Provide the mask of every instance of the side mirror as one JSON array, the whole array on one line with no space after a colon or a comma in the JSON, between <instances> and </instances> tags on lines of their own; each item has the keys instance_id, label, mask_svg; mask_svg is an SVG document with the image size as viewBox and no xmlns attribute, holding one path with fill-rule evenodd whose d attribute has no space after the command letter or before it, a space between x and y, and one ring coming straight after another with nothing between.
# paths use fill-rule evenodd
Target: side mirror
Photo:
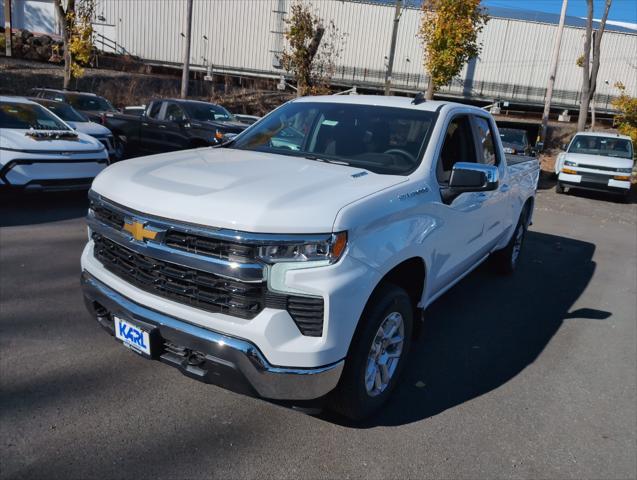
<instances>
[{"instance_id":1,"label":"side mirror","mask_svg":"<svg viewBox=\"0 0 637 480\"><path fill-rule=\"evenodd\" d=\"M568 144L565 143L561 145L561 150L566 151L568 147Z\"/></svg>"},{"instance_id":2,"label":"side mirror","mask_svg":"<svg viewBox=\"0 0 637 480\"><path fill-rule=\"evenodd\" d=\"M534 151L537 153L542 152L544 148L544 142L537 142L534 147Z\"/></svg>"},{"instance_id":3,"label":"side mirror","mask_svg":"<svg viewBox=\"0 0 637 480\"><path fill-rule=\"evenodd\" d=\"M442 198L445 203L450 203L459 195L466 192L473 192L492 191L497 189L499 184L499 172L498 167L492 165L488 165L466 162L459 162L454 165L449 182L448 187L442 189L441 194Z\"/></svg>"}]
</instances>

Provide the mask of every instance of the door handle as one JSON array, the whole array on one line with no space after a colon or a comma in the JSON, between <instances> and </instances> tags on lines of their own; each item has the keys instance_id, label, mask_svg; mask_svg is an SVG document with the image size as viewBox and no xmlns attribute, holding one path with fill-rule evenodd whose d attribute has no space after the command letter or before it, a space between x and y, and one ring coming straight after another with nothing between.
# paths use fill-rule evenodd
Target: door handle
<instances>
[{"instance_id":1,"label":"door handle","mask_svg":"<svg viewBox=\"0 0 637 480\"><path fill-rule=\"evenodd\" d=\"M159 128L161 128L165 129L167 127L165 125L161 125L160 123Z\"/></svg>"},{"instance_id":2,"label":"door handle","mask_svg":"<svg viewBox=\"0 0 637 480\"><path fill-rule=\"evenodd\" d=\"M147 126L150 124L143 122L142 121L142 126Z\"/></svg>"}]
</instances>

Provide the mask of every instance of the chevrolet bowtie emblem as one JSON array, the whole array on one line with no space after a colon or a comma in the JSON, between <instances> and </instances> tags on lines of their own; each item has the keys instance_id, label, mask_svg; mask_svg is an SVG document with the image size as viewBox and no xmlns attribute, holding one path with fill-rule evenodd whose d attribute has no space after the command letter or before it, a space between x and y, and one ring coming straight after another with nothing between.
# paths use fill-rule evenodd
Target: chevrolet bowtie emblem
<instances>
[{"instance_id":1,"label":"chevrolet bowtie emblem","mask_svg":"<svg viewBox=\"0 0 637 480\"><path fill-rule=\"evenodd\" d=\"M142 241L147 239L151 240L155 239L158 233L157 231L150 230L145 228L143 223L135 221L126 221L123 227L123 230L129 232L136 241Z\"/></svg>"}]
</instances>

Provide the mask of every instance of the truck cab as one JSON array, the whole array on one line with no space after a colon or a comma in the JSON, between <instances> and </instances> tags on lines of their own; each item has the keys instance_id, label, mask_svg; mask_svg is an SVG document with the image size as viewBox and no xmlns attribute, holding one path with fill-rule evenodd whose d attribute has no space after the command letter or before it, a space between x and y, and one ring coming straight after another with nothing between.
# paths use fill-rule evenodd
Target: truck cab
<instances>
[{"instance_id":1,"label":"truck cab","mask_svg":"<svg viewBox=\"0 0 637 480\"><path fill-rule=\"evenodd\" d=\"M249 126L240 122L222 106L206 102L178 99L157 99L150 102L141 115L135 114L108 113L103 117L104 125L110 128L124 146L125 154L129 156L160 153L200 147L217 145L226 139L227 135L236 135Z\"/></svg>"}]
</instances>

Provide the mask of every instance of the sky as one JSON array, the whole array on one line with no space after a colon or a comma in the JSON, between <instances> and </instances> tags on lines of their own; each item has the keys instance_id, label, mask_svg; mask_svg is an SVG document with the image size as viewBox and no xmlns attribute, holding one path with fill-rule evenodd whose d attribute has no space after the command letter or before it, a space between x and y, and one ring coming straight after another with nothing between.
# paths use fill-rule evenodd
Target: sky
<instances>
[{"instance_id":1,"label":"sky","mask_svg":"<svg viewBox=\"0 0 637 480\"><path fill-rule=\"evenodd\" d=\"M501 7L525 10L530 10L560 14L562 4L562 0L483 0L482 3L487 6ZM609 13L609 19L624 22L637 23L637 0L612 0L611 7ZM586 17L587 13L587 4L586 0L568 0L567 16ZM601 18L604 8L604 0L594 0L594 18Z\"/></svg>"}]
</instances>

